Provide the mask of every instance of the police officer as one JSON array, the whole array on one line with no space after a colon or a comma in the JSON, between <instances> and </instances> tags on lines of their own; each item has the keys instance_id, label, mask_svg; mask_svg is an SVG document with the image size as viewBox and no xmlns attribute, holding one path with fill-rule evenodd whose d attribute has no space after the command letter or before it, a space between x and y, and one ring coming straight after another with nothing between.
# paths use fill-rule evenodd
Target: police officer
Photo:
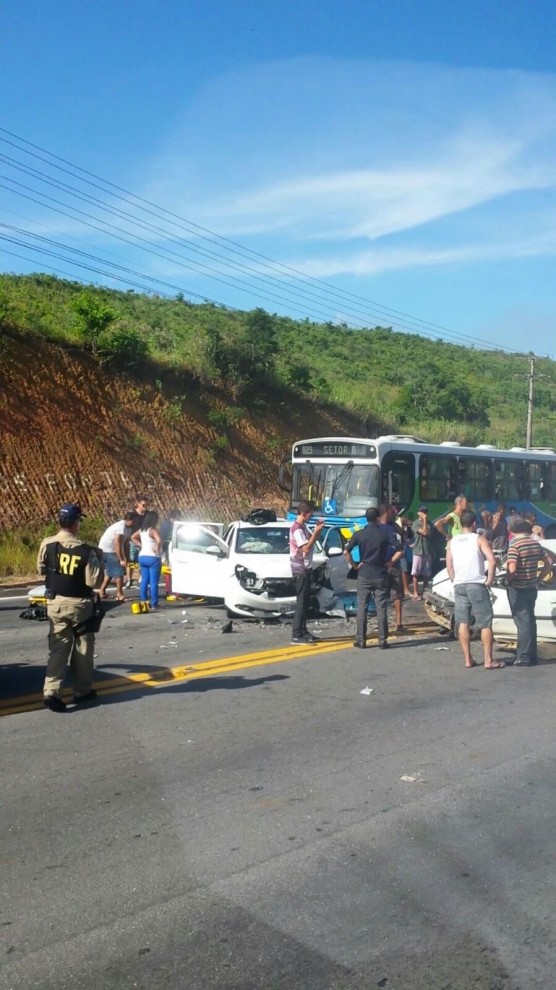
<instances>
[{"instance_id":1,"label":"police officer","mask_svg":"<svg viewBox=\"0 0 556 990\"><path fill-rule=\"evenodd\" d=\"M78 535L83 513L79 504L65 503L59 511L60 532L43 540L38 553L37 569L45 578L48 620L50 624L49 635L49 651L43 703L50 711L63 712L67 708L60 694L67 664L70 663L75 685L74 703L79 704L96 699L96 691L92 688L95 620L95 602L93 591L102 581L103 573L98 551L81 540Z\"/></svg>"}]
</instances>

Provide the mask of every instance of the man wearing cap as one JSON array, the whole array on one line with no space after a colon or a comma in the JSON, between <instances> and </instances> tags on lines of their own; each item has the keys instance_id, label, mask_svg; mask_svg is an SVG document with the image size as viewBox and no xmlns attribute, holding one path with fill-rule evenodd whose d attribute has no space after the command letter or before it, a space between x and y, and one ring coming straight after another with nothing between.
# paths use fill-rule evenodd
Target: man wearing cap
<instances>
[{"instance_id":1,"label":"man wearing cap","mask_svg":"<svg viewBox=\"0 0 556 990\"><path fill-rule=\"evenodd\" d=\"M426 590L431 573L431 527L428 516L428 509L426 505L420 505L418 511L418 519L413 525L414 541L412 549L413 553L412 565L413 597L416 601L419 597L419 577L423 584L423 591Z\"/></svg>"},{"instance_id":2,"label":"man wearing cap","mask_svg":"<svg viewBox=\"0 0 556 990\"><path fill-rule=\"evenodd\" d=\"M65 712L66 706L60 695L67 664L70 663L75 685L74 703L79 704L96 699L96 691L92 688L94 645L94 615L95 607L93 591L102 582L103 570L97 549L83 542L78 535L83 513L79 504L65 503L59 511L60 530L56 535L43 540L38 552L37 569L45 578L47 609L49 624L49 652L43 692L45 707L56 712Z\"/></svg>"}]
</instances>

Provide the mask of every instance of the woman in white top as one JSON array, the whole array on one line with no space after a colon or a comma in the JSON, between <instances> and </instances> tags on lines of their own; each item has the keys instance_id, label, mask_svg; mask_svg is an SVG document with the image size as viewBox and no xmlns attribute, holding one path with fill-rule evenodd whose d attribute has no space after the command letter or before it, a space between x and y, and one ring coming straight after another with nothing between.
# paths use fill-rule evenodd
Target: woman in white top
<instances>
[{"instance_id":1,"label":"woman in white top","mask_svg":"<svg viewBox=\"0 0 556 990\"><path fill-rule=\"evenodd\" d=\"M157 526L158 522L158 513L150 511L145 514L140 530L133 534L131 538L133 543L139 547L138 560L141 568L140 589L140 600L149 601L149 591L151 610L158 610L158 589L162 564L162 540Z\"/></svg>"}]
</instances>

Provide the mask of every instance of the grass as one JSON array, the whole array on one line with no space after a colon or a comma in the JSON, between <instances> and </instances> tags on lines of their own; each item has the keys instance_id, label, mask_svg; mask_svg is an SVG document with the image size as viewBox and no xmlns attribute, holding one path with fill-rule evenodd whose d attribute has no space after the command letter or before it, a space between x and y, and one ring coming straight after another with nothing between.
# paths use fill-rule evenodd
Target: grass
<instances>
[{"instance_id":1,"label":"grass","mask_svg":"<svg viewBox=\"0 0 556 990\"><path fill-rule=\"evenodd\" d=\"M55 534L59 527L54 522L44 527L29 526L7 531L0 531L0 584L10 583L16 580L29 580L38 579L36 568L36 563L39 546L43 538ZM84 541L96 545L98 540L106 525L103 518L90 516L84 520L80 532L80 536Z\"/></svg>"}]
</instances>

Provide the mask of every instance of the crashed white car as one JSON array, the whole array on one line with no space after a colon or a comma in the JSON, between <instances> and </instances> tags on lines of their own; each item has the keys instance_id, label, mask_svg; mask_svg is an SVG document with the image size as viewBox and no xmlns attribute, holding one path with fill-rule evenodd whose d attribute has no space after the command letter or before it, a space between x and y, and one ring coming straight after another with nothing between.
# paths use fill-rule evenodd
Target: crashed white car
<instances>
[{"instance_id":1,"label":"crashed white car","mask_svg":"<svg viewBox=\"0 0 556 990\"><path fill-rule=\"evenodd\" d=\"M284 519L259 525L242 521L233 522L225 528L221 524L181 521L174 524L169 556L173 594L208 597L222 600L231 615L270 618L294 612L295 589L290 567L289 534L291 523ZM336 595L345 589L349 569L339 547L332 547L326 552L318 542L315 546L312 571L315 606L322 612L329 612L336 605Z\"/></svg>"},{"instance_id":2,"label":"crashed white car","mask_svg":"<svg viewBox=\"0 0 556 990\"><path fill-rule=\"evenodd\" d=\"M444 628L454 631L454 589L445 568L435 575L430 588L424 595L424 605L429 618ZM537 637L539 641L556 642L556 566L539 587L535 607L535 612L537 623ZM505 583L505 571L501 567L497 572L495 582L490 591L493 608L493 634L495 640L515 639L517 634L508 599ZM556 557L556 540L544 540L541 544Z\"/></svg>"}]
</instances>

